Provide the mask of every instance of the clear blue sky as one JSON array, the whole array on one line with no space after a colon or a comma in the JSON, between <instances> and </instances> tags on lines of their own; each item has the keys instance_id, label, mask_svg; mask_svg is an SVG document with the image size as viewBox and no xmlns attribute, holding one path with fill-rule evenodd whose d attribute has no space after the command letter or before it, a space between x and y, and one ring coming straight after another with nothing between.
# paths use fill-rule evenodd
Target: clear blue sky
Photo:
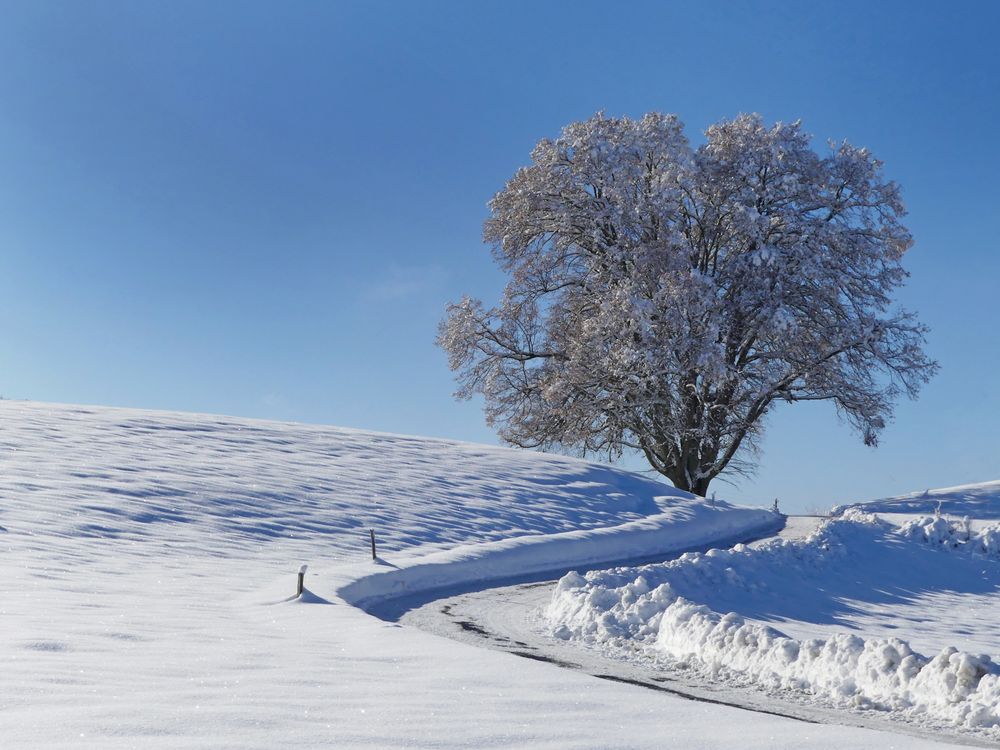
<instances>
[{"instance_id":1,"label":"clear blue sky","mask_svg":"<svg viewBox=\"0 0 1000 750\"><path fill-rule=\"evenodd\" d=\"M758 477L720 494L802 508L929 487L1000 478L1000 372L997 131L1000 118L999 3L817 3L397 2L393 3L47 2L5 3L0 26L0 393L12 398L201 411L304 421L494 442L476 403L455 403L444 355L431 344L445 303L467 293L494 300L504 281L479 239L487 201L527 158L535 141L601 109L616 115L658 110L679 113L694 141L711 121L753 110L772 120L800 119L819 141L844 138L871 148L904 189L916 244L906 261L913 277L900 299L933 328L929 348L943 368L918 403L903 403L877 451L869 450L824 404L786 406L772 417Z\"/></svg>"}]
</instances>

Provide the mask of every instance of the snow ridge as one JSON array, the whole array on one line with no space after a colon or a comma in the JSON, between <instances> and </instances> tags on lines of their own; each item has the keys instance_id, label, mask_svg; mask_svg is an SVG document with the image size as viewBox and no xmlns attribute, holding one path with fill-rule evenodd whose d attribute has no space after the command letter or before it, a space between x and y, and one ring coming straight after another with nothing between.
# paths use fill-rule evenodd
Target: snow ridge
<instances>
[{"instance_id":1,"label":"snow ridge","mask_svg":"<svg viewBox=\"0 0 1000 750\"><path fill-rule=\"evenodd\" d=\"M570 566L591 566L615 560L650 558L727 539L749 538L773 532L780 524L780 517L767 510L732 506L721 501L707 502L699 498L693 498L660 514L614 526L545 535L523 536L492 542L465 545L411 559L402 558L393 567L358 577L337 590L338 596L359 607L368 608L392 599L479 582L494 581L565 569Z\"/></svg>"},{"instance_id":2,"label":"snow ridge","mask_svg":"<svg viewBox=\"0 0 1000 750\"><path fill-rule=\"evenodd\" d=\"M763 623L749 621L735 612L721 613L680 594L712 590L721 586L739 586L751 591L767 587L768 577L794 575L808 568L826 567L860 547L882 541L905 544L943 539L956 540L943 546L985 549L994 544L1000 529L994 526L972 539L960 540L962 524L927 517L900 530L870 514L851 508L840 517L828 521L804 541L775 540L755 549L739 544L731 550L712 550L704 554L688 554L666 564L564 576L558 585L545 615L555 636L622 651L637 649L647 657L660 658L704 672L713 678L750 681L767 689L792 690L845 706L899 711L915 717L924 716L967 727L997 727L1000 723L1000 668L986 655L975 655L947 646L931 659L918 653L900 638L864 638L841 632L827 638L795 639Z\"/></svg>"}]
</instances>

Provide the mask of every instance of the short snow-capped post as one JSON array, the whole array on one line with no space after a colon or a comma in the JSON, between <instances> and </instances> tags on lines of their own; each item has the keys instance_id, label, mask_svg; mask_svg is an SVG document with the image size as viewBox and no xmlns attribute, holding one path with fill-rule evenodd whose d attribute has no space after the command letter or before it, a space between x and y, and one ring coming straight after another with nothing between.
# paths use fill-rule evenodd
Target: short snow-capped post
<instances>
[{"instance_id":1,"label":"short snow-capped post","mask_svg":"<svg viewBox=\"0 0 1000 750\"><path fill-rule=\"evenodd\" d=\"M303 593L304 589L304 577L308 566L304 564L300 566L298 573L297 584L296 597L300 597Z\"/></svg>"},{"instance_id":2,"label":"short snow-capped post","mask_svg":"<svg viewBox=\"0 0 1000 750\"><path fill-rule=\"evenodd\" d=\"M372 560L374 561L377 560L376 547L374 528L370 528L370 540Z\"/></svg>"}]
</instances>

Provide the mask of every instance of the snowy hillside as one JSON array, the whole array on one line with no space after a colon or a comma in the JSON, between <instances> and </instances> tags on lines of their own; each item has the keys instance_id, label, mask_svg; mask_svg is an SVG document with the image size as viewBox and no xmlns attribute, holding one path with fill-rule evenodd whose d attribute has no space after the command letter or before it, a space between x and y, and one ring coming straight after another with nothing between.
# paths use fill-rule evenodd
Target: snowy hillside
<instances>
[{"instance_id":1,"label":"snowy hillside","mask_svg":"<svg viewBox=\"0 0 1000 750\"><path fill-rule=\"evenodd\" d=\"M894 739L879 732L832 726L816 729L789 719L685 700L446 640L368 616L349 601L615 558L638 557L760 533L775 525L772 513L692 498L641 476L573 459L444 441L314 426L194 415L0 401L0 747L7 748L348 748L660 748L667 736L680 748L886 747ZM306 596L294 601L295 572L307 563ZM379 533L380 560L370 561L367 528ZM931 742L910 739L907 747L931 747Z\"/></svg>"},{"instance_id":2,"label":"snowy hillside","mask_svg":"<svg viewBox=\"0 0 1000 750\"><path fill-rule=\"evenodd\" d=\"M925 515L938 511L959 517L966 516L979 520L1000 519L1000 481L988 482L915 492L890 498L864 502L853 504L869 512L892 514ZM838 512L849 506L840 506L833 511Z\"/></svg>"},{"instance_id":3,"label":"snowy hillside","mask_svg":"<svg viewBox=\"0 0 1000 750\"><path fill-rule=\"evenodd\" d=\"M545 665L511 661L380 622L342 601L336 592L345 585L370 580L398 589L476 576L486 578L603 554L623 557L713 540L773 524L770 513L696 500L635 474L573 459L444 441L314 426L192 415L4 401L0 407L0 744L7 748L88 747L261 748L531 745L562 746L601 736L607 719L579 702L581 694L609 707L631 692L627 687L588 683ZM307 598L287 603L300 563L309 563ZM542 695L563 718L556 722L524 709ZM367 528L379 533L380 562L369 560ZM762 738L773 735L772 721L750 721ZM664 721L649 713L647 735Z\"/></svg>"},{"instance_id":4,"label":"snowy hillside","mask_svg":"<svg viewBox=\"0 0 1000 750\"><path fill-rule=\"evenodd\" d=\"M291 558L310 553L333 557L364 556L367 528L374 527L387 550L397 551L414 545L441 547L461 542L494 540L522 534L545 534L620 523L660 512L657 497L682 495L667 486L624 471L567 458L462 443L316 426L194 415L83 407L67 407L0 401L0 455L2 459L0 523L6 530L8 543L48 550L56 538L103 553L111 544L123 554L200 554L247 557L263 553Z\"/></svg>"}]
</instances>

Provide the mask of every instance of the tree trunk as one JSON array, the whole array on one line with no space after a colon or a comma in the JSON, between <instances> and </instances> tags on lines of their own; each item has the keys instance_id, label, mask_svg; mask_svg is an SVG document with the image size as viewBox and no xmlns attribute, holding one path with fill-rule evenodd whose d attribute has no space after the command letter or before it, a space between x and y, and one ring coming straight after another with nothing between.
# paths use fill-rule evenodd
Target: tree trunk
<instances>
[{"instance_id":1,"label":"tree trunk","mask_svg":"<svg viewBox=\"0 0 1000 750\"><path fill-rule=\"evenodd\" d=\"M666 441L662 441L651 445L642 443L641 447L650 465L653 469L667 478L677 489L700 496L706 497L711 478L701 478L691 481L690 476L700 474L699 460L694 452L696 447L692 444L688 446L688 451L685 457L678 458L676 451L664 451L663 447Z\"/></svg>"},{"instance_id":2,"label":"tree trunk","mask_svg":"<svg viewBox=\"0 0 1000 750\"><path fill-rule=\"evenodd\" d=\"M675 470L673 474L664 474L673 484L677 489L703 497L707 497L707 489L712 479L704 478L698 479L690 483L683 469Z\"/></svg>"},{"instance_id":3,"label":"tree trunk","mask_svg":"<svg viewBox=\"0 0 1000 750\"><path fill-rule=\"evenodd\" d=\"M707 497L707 490L711 479L704 478L696 481L688 491L696 495L703 497Z\"/></svg>"}]
</instances>

